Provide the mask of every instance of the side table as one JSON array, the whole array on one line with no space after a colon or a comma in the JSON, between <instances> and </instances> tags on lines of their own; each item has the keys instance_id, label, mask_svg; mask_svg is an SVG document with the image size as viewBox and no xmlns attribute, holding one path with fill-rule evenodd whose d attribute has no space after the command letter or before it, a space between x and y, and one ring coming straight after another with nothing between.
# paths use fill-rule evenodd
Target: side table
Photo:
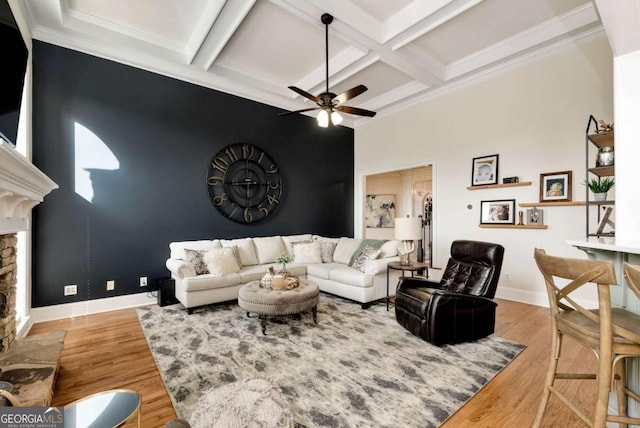
<instances>
[{"instance_id":1,"label":"side table","mask_svg":"<svg viewBox=\"0 0 640 428\"><path fill-rule=\"evenodd\" d=\"M140 394L134 391L123 389L117 389L97 393L78 400L64 407L64 426L73 428L104 427L114 427L119 426L128 420L135 414L137 414L137 427L141 428L141 398Z\"/></svg>"},{"instance_id":2,"label":"side table","mask_svg":"<svg viewBox=\"0 0 640 428\"><path fill-rule=\"evenodd\" d=\"M401 275L404 276L404 271L410 271L413 278L415 272L421 271L425 271L426 275L426 278L428 278L428 264L420 262L414 262L408 265L405 265L399 262L392 262L387 264L387 285L386 283L387 289L386 301L387 307L387 312L389 309L389 299L390 301L389 292L389 271L393 269L402 271Z\"/></svg>"}]
</instances>

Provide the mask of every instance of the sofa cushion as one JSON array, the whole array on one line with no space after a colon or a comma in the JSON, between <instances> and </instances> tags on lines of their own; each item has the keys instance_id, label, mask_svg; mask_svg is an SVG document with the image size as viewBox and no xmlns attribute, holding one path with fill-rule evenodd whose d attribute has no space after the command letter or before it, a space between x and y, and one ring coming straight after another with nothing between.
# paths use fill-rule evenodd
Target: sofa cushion
<instances>
[{"instance_id":1,"label":"sofa cushion","mask_svg":"<svg viewBox=\"0 0 640 428\"><path fill-rule=\"evenodd\" d=\"M343 264L335 263L323 263L321 264L311 264L307 265L307 274L310 279L313 280L312 276L313 277L324 279L329 279L329 275L332 269L343 268L344 266Z\"/></svg>"},{"instance_id":2,"label":"sofa cushion","mask_svg":"<svg viewBox=\"0 0 640 428\"><path fill-rule=\"evenodd\" d=\"M297 243L293 246L294 254L294 262L299 263L322 263L321 246L319 242L309 242L307 243Z\"/></svg>"},{"instance_id":3,"label":"sofa cushion","mask_svg":"<svg viewBox=\"0 0 640 428\"><path fill-rule=\"evenodd\" d=\"M185 257L188 262L192 264L194 268L197 275L209 274L208 268L205 261L204 262L204 257L205 251L202 251L190 249L184 249Z\"/></svg>"},{"instance_id":4,"label":"sofa cushion","mask_svg":"<svg viewBox=\"0 0 640 428\"><path fill-rule=\"evenodd\" d=\"M344 237L339 239L339 240L334 251L333 258L334 262L341 263L347 265L350 261L354 253L359 247L362 242L362 239L344 238Z\"/></svg>"},{"instance_id":5,"label":"sofa cushion","mask_svg":"<svg viewBox=\"0 0 640 428\"><path fill-rule=\"evenodd\" d=\"M401 241L397 240L389 240L384 243L380 249L381 249L381 253L379 257L382 258L395 257L398 253L397 248Z\"/></svg>"},{"instance_id":6,"label":"sofa cushion","mask_svg":"<svg viewBox=\"0 0 640 428\"><path fill-rule=\"evenodd\" d=\"M252 238L241 238L243 239L223 240L219 240L223 247L228 247L237 246L239 251L242 266L258 265L258 261L254 245Z\"/></svg>"},{"instance_id":7,"label":"sofa cushion","mask_svg":"<svg viewBox=\"0 0 640 428\"><path fill-rule=\"evenodd\" d=\"M276 236L272 237L257 237L252 239L255 247L258 263L261 264L273 263L275 259L286 251L284 244L280 236Z\"/></svg>"},{"instance_id":8,"label":"sofa cushion","mask_svg":"<svg viewBox=\"0 0 640 428\"><path fill-rule=\"evenodd\" d=\"M189 292L207 290L239 285L242 279L239 273L232 274L221 276L215 276L208 274L196 276L197 277L186 278L181 281L185 291Z\"/></svg>"},{"instance_id":9,"label":"sofa cushion","mask_svg":"<svg viewBox=\"0 0 640 428\"><path fill-rule=\"evenodd\" d=\"M184 250L187 249L197 250L205 252L211 249L216 248L221 248L220 240L216 239L217 240L205 240L183 241L172 242L169 244L170 250L170 258L178 259L183 260L187 260Z\"/></svg>"},{"instance_id":10,"label":"sofa cushion","mask_svg":"<svg viewBox=\"0 0 640 428\"><path fill-rule=\"evenodd\" d=\"M210 274L214 276L221 276L233 273L238 273L240 270L235 257L231 248L227 247L227 248L212 249L205 253L204 257L204 261Z\"/></svg>"},{"instance_id":11,"label":"sofa cushion","mask_svg":"<svg viewBox=\"0 0 640 428\"><path fill-rule=\"evenodd\" d=\"M362 287L371 287L373 284L373 277L365 274L359 271L344 265L332 269L329 273L329 279L338 282L348 285Z\"/></svg>"},{"instance_id":12,"label":"sofa cushion","mask_svg":"<svg viewBox=\"0 0 640 428\"><path fill-rule=\"evenodd\" d=\"M291 246L292 242L311 241L313 236L310 234L300 234L302 235L297 235L283 236L281 237L285 245L288 255L293 258L294 256L292 245Z\"/></svg>"},{"instance_id":13,"label":"sofa cushion","mask_svg":"<svg viewBox=\"0 0 640 428\"><path fill-rule=\"evenodd\" d=\"M352 266L355 269L360 271L364 273L368 262L377 258L378 258L381 253L381 250L372 246L365 246L361 252L357 257L354 262Z\"/></svg>"}]
</instances>

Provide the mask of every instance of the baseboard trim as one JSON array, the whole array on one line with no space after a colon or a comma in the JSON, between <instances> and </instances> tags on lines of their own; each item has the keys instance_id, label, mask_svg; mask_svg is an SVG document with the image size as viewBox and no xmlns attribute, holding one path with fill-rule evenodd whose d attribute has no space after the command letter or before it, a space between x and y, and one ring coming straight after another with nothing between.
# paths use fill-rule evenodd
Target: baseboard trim
<instances>
[{"instance_id":1,"label":"baseboard trim","mask_svg":"<svg viewBox=\"0 0 640 428\"><path fill-rule=\"evenodd\" d=\"M75 317L105 312L134 307L144 306L157 303L156 297L145 293L134 294L86 301L63 304L36 308L32 308L30 314L32 323L42 322Z\"/></svg>"},{"instance_id":2,"label":"baseboard trim","mask_svg":"<svg viewBox=\"0 0 640 428\"><path fill-rule=\"evenodd\" d=\"M544 307L549 307L549 301L546 293L538 293L529 291L525 291L507 287L500 286L495 294L497 298L529 304ZM575 299L576 302L586 308L597 308L598 304L597 300L581 299Z\"/></svg>"}]
</instances>

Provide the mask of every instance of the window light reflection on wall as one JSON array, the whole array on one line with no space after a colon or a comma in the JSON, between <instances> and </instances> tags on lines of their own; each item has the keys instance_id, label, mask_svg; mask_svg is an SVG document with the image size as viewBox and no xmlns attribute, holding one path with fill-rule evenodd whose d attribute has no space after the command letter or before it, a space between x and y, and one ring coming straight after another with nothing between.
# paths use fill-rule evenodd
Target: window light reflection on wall
<instances>
[{"instance_id":1,"label":"window light reflection on wall","mask_svg":"<svg viewBox=\"0 0 640 428\"><path fill-rule=\"evenodd\" d=\"M93 202L94 192L90 174L90 169L109 170L118 170L120 166L117 158L105 143L94 133L82 125L76 122L74 126L74 143L75 163L74 167L75 193L89 202Z\"/></svg>"}]
</instances>

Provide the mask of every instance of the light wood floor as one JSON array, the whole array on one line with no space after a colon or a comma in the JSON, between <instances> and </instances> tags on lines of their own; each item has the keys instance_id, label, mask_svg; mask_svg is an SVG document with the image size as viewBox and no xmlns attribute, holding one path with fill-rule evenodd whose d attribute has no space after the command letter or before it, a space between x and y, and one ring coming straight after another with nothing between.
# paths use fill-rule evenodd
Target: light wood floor
<instances>
[{"instance_id":1,"label":"light wood floor","mask_svg":"<svg viewBox=\"0 0 640 428\"><path fill-rule=\"evenodd\" d=\"M67 331L61 362L61 368L52 405L62 406L90 394L109 389L124 388L138 391L142 396L142 426L146 428L162 427L166 422L176 417L169 398L158 373L133 308L106 313L35 324L30 334L59 330ZM524 427L531 426L540 397L548 359L550 336L549 309L498 299L496 335L524 344L528 347L486 386L444 424L444 428L463 427ZM595 363L594 356L575 342L567 341L560 367L589 371ZM544 427L579 427L583 424L552 397L544 421ZM595 402L593 391L594 381L563 381L556 383L562 391L573 391L571 395L589 411ZM134 422L128 422L127 427L135 426Z\"/></svg>"}]
</instances>

